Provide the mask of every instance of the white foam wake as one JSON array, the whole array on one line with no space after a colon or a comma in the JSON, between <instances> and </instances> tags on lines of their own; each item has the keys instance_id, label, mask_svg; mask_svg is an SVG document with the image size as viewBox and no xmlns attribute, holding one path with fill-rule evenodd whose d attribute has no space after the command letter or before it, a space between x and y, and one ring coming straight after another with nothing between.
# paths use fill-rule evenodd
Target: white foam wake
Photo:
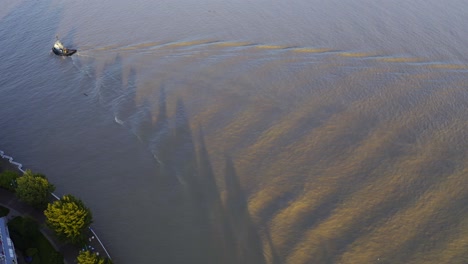
<instances>
[{"instance_id":1,"label":"white foam wake","mask_svg":"<svg viewBox=\"0 0 468 264\"><path fill-rule=\"evenodd\" d=\"M115 122L121 125L125 124L124 123L124 121L120 120L116 115L114 119L115 121Z\"/></svg>"}]
</instances>

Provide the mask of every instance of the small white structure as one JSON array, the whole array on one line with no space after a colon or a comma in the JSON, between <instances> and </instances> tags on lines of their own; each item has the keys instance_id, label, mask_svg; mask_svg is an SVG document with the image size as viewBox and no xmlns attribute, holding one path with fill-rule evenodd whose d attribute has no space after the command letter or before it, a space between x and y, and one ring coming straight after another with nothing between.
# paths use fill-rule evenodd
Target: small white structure
<instances>
[{"instance_id":1,"label":"small white structure","mask_svg":"<svg viewBox=\"0 0 468 264\"><path fill-rule=\"evenodd\" d=\"M62 43L58 40L54 43L54 48L58 50L64 50L64 47Z\"/></svg>"}]
</instances>

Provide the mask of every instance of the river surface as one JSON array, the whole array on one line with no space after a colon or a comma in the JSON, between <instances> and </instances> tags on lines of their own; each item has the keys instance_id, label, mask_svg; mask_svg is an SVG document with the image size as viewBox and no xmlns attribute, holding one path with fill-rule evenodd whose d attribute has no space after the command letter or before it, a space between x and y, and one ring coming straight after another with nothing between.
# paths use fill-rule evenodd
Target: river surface
<instances>
[{"instance_id":1,"label":"river surface","mask_svg":"<svg viewBox=\"0 0 468 264\"><path fill-rule=\"evenodd\" d=\"M468 14L468 2L461 0L320 1L316 0L182 0L136 1L3 0L0 14L0 149L28 168L47 175L56 186L58 195L70 193L82 199L93 211L95 228L116 263L266 263L468 263ZM80 50L73 57L56 57L50 50L57 34L66 46Z\"/></svg>"}]
</instances>

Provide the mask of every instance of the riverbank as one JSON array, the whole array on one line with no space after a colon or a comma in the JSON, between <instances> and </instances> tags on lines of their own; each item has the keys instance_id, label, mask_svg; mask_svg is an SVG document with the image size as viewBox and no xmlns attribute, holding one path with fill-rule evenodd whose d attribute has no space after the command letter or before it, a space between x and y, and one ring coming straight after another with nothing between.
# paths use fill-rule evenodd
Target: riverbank
<instances>
[{"instance_id":1,"label":"riverbank","mask_svg":"<svg viewBox=\"0 0 468 264\"><path fill-rule=\"evenodd\" d=\"M10 209L9 215L7 216L9 220L17 216L28 216L34 219L40 226L40 230L48 240L49 240L56 250L62 254L64 258L64 263L69 264L76 263L76 259L81 249L69 243L65 243L57 238L53 231L46 226L44 212L33 207L19 200L13 192L0 188L0 205ZM101 256L111 258L108 252L92 228L90 227L87 233L88 241L85 247L89 250L97 253ZM4 153L0 151L0 173L7 170L17 171L22 175L21 163L18 167L15 161L12 165L12 160L10 156L5 157ZM54 198L52 199L59 199L56 195L52 194ZM49 201L53 202L54 200Z\"/></svg>"},{"instance_id":2,"label":"riverbank","mask_svg":"<svg viewBox=\"0 0 468 264\"><path fill-rule=\"evenodd\" d=\"M0 173L5 170L20 171L16 165L10 163L9 160L9 159L1 157L3 155L0 155ZM2 153L1 151L0 154Z\"/></svg>"}]
</instances>

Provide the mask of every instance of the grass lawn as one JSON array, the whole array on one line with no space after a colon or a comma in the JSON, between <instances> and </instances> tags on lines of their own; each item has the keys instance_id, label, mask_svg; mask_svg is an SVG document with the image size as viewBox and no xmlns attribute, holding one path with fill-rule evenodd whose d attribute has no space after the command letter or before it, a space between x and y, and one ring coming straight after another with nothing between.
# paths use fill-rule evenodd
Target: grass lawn
<instances>
[{"instance_id":1,"label":"grass lawn","mask_svg":"<svg viewBox=\"0 0 468 264\"><path fill-rule=\"evenodd\" d=\"M38 225L35 221L29 218L21 217L17 217L9 221L8 225L10 236L16 248L26 256L26 252L34 252L32 264L62 264L64 263L62 255L54 249L50 243L39 230ZM36 250L30 250L32 249L38 249Z\"/></svg>"}]
</instances>

